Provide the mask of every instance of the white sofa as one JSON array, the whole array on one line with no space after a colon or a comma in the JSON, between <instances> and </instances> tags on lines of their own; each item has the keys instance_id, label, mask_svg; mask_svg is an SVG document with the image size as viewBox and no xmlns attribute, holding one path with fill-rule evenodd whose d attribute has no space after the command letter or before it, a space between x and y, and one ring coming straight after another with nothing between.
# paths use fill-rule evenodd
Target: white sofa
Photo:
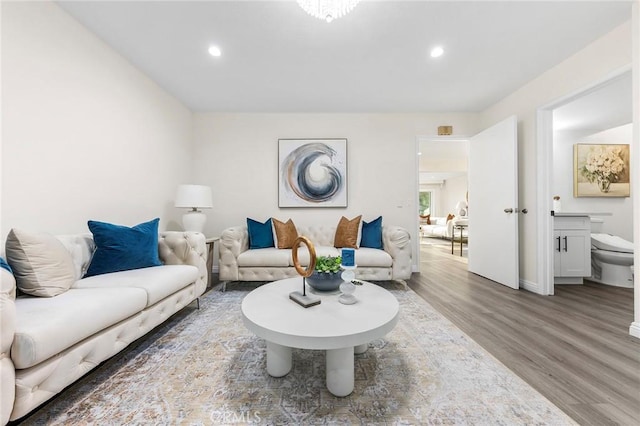
<instances>
[{"instance_id":1,"label":"white sofa","mask_svg":"<svg viewBox=\"0 0 640 426\"><path fill-rule=\"evenodd\" d=\"M0 267L0 317L1 325L0 346L1 350L0 369L0 424L21 418L91 370L195 300L205 291L209 274L206 269L206 245L204 235L198 233L176 232L160 232L158 242L159 257L163 265L82 278L91 260L95 246L91 234L70 235L57 237L71 254L77 279L70 289L55 297L16 296L16 282L13 275Z\"/></svg>"},{"instance_id":2,"label":"white sofa","mask_svg":"<svg viewBox=\"0 0 640 426\"><path fill-rule=\"evenodd\" d=\"M420 225L420 232L422 237L435 237L447 239L451 239L453 227L453 223L450 219L448 222L446 217L432 217L429 224L421 220Z\"/></svg>"},{"instance_id":3,"label":"white sofa","mask_svg":"<svg viewBox=\"0 0 640 426\"><path fill-rule=\"evenodd\" d=\"M223 283L222 290L226 289L227 282L238 281L257 281L264 282L299 276L293 265L292 250L273 248L249 249L249 236L247 226L235 226L223 231L220 238L219 252L220 256L219 269L219 278ZM363 280L374 281L396 280L407 286L405 281L411 277L412 248L409 231L397 226L382 226L383 250L371 248L357 248L355 256L357 266L356 277ZM298 234L309 238L314 245L318 256L340 256L340 250L334 247L335 226L316 225L312 226L300 226L296 224ZM299 249L299 261L304 266L308 266L309 254L303 244Z\"/></svg>"}]
</instances>

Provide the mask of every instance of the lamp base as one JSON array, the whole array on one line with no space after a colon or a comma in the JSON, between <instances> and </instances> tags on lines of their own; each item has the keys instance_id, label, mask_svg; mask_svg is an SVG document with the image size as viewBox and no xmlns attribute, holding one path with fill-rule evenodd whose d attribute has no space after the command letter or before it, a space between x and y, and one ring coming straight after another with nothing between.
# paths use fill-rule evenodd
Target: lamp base
<instances>
[{"instance_id":1,"label":"lamp base","mask_svg":"<svg viewBox=\"0 0 640 426\"><path fill-rule=\"evenodd\" d=\"M184 214L182 218L183 227L185 231L196 232L203 233L205 222L206 224L206 214L199 210L192 210Z\"/></svg>"}]
</instances>

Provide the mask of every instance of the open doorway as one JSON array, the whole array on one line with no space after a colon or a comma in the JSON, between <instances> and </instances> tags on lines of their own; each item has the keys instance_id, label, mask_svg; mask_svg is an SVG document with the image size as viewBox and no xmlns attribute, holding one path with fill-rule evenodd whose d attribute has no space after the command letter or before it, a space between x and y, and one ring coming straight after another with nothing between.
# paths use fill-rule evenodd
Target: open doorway
<instances>
[{"instance_id":1,"label":"open doorway","mask_svg":"<svg viewBox=\"0 0 640 426\"><path fill-rule=\"evenodd\" d=\"M601 232L618 237L633 244L633 193L628 196L580 196L575 190L580 184L580 168L575 162L576 146L583 145L590 149L597 145L605 149L611 144L632 145L632 125L631 70L625 69L590 87L555 102L540 109L538 117L541 140L539 146L541 150L542 168L553 172L539 177L540 195L539 210L540 249L542 262L539 276L543 278L542 294L554 295L555 285L553 230L554 218L549 213L554 210L552 199L559 197L561 214L579 213L587 215L591 221L597 220ZM590 252L587 256L588 265L584 278L588 280L592 272Z\"/></svg>"},{"instance_id":2,"label":"open doorway","mask_svg":"<svg viewBox=\"0 0 640 426\"><path fill-rule=\"evenodd\" d=\"M461 241L459 234L453 235L454 228L452 219L466 217L468 209L468 166L469 156L468 139L464 137L419 137L418 142L418 230L419 240L417 246L418 253L425 249L437 251L444 255L454 255L462 257L466 261L468 250L465 237ZM455 246L454 254L451 253L452 238Z\"/></svg>"}]
</instances>

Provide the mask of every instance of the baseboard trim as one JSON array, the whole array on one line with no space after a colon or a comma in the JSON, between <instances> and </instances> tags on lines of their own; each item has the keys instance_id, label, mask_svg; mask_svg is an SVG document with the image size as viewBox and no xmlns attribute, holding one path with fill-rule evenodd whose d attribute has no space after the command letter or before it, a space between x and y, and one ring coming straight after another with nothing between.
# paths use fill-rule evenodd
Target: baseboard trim
<instances>
[{"instance_id":1,"label":"baseboard trim","mask_svg":"<svg viewBox=\"0 0 640 426\"><path fill-rule=\"evenodd\" d=\"M539 283L528 281L529 280L520 279L519 282L520 288L534 293L542 295L542 290L538 284Z\"/></svg>"},{"instance_id":2,"label":"baseboard trim","mask_svg":"<svg viewBox=\"0 0 640 426\"><path fill-rule=\"evenodd\" d=\"M629 334L637 338L640 338L640 322L633 322L630 327L629 330Z\"/></svg>"}]
</instances>

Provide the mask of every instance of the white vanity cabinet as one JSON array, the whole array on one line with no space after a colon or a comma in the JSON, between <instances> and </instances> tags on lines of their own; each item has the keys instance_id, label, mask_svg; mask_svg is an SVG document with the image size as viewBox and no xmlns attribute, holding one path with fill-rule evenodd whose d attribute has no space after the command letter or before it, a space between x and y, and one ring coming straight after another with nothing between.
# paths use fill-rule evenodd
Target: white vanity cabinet
<instances>
[{"instance_id":1,"label":"white vanity cabinet","mask_svg":"<svg viewBox=\"0 0 640 426\"><path fill-rule=\"evenodd\" d=\"M591 228L589 216L562 216L556 215L554 218L554 280L556 284L583 284L583 277L591 277Z\"/></svg>"}]
</instances>

